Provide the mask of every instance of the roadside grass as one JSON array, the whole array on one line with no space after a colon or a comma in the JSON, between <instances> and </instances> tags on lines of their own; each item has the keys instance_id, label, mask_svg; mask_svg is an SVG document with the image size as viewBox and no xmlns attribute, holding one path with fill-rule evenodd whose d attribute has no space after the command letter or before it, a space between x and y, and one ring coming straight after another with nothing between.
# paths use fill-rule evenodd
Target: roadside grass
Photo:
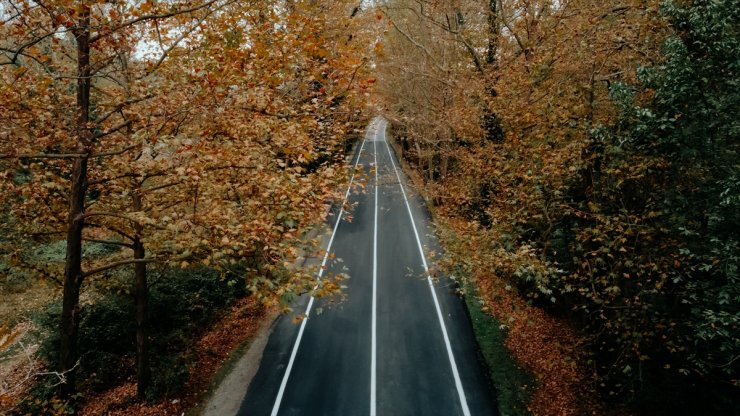
<instances>
[{"instance_id":1,"label":"roadside grass","mask_svg":"<svg viewBox=\"0 0 740 416\"><path fill-rule=\"evenodd\" d=\"M479 298L477 290L469 279L462 279L465 293L464 297L470 316L478 345L487 365L487 369L496 392L498 408L501 416L531 416L527 406L535 389L536 383L534 376L519 365L511 355L505 344L507 334L505 328L499 320L484 310L484 304Z\"/></svg>"}]
</instances>

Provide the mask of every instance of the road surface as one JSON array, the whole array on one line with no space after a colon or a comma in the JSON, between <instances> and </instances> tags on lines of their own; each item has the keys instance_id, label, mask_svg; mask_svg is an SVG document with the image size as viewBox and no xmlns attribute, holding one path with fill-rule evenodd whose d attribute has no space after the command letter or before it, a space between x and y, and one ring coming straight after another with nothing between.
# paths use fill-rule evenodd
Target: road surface
<instances>
[{"instance_id":1,"label":"road surface","mask_svg":"<svg viewBox=\"0 0 740 416\"><path fill-rule=\"evenodd\" d=\"M350 222L346 211L337 210L329 219L333 229L327 248L339 261L324 258L327 273L349 273L345 300L337 304L326 300L304 299L294 308L307 313L308 318L297 325L289 315L278 319L273 328L256 375L251 382L238 415L318 415L322 416L485 415L496 414L492 389L479 360L471 325L462 300L456 295L452 282L444 278L433 280L429 277L428 263L435 243L431 235L428 214L410 188L386 139L386 121L377 117L370 125L352 163L364 167L367 177L365 192L347 192L346 196L353 207Z\"/></svg>"}]
</instances>

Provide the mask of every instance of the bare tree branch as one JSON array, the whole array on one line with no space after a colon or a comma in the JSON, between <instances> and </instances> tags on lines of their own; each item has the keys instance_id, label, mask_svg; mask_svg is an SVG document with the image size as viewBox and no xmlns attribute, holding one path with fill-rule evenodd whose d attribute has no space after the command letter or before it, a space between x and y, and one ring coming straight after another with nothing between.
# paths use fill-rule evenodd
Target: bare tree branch
<instances>
[{"instance_id":1,"label":"bare tree branch","mask_svg":"<svg viewBox=\"0 0 740 416\"><path fill-rule=\"evenodd\" d=\"M98 133L93 136L93 140L101 138L114 133L132 124L134 120L127 120L118 125L104 132ZM130 146L130 147L118 153L114 152L113 154L104 154L102 153L94 155L94 157L110 156L120 154L135 147L136 146Z\"/></svg>"},{"instance_id":2,"label":"bare tree branch","mask_svg":"<svg viewBox=\"0 0 740 416\"><path fill-rule=\"evenodd\" d=\"M17 159L21 158L40 159L70 159L89 156L88 154L84 153L53 154L41 153L36 154L0 154L0 159Z\"/></svg>"},{"instance_id":3,"label":"bare tree branch","mask_svg":"<svg viewBox=\"0 0 740 416\"><path fill-rule=\"evenodd\" d=\"M189 13L195 12L211 6L220 0L211 0L187 9L175 10L165 13L140 16L129 20L109 29L109 30L91 37L90 42L92 44L120 30L138 23L147 21L163 19ZM223 5L235 2L237 0L230 0Z\"/></svg>"},{"instance_id":4,"label":"bare tree branch","mask_svg":"<svg viewBox=\"0 0 740 416\"><path fill-rule=\"evenodd\" d=\"M145 192L150 192L167 188L174 186L176 186L184 183L184 181L178 181L176 182L168 183L156 186L150 188L146 188L141 191Z\"/></svg>"},{"instance_id":5,"label":"bare tree branch","mask_svg":"<svg viewBox=\"0 0 740 416\"><path fill-rule=\"evenodd\" d=\"M458 34L457 35L458 40L465 46L471 57L478 72L482 74L484 73L484 69L481 62L480 58L478 54L470 43L462 35Z\"/></svg>"},{"instance_id":6,"label":"bare tree branch","mask_svg":"<svg viewBox=\"0 0 740 416\"><path fill-rule=\"evenodd\" d=\"M113 108L103 115L96 120L96 123L102 123L114 114L118 113L126 107L130 105L138 103L149 99L155 96L152 94L148 94L142 97L130 99L118 104Z\"/></svg>"},{"instance_id":7,"label":"bare tree branch","mask_svg":"<svg viewBox=\"0 0 740 416\"><path fill-rule=\"evenodd\" d=\"M93 228L98 228L114 232L125 238L130 239L128 240L134 241L135 238L129 233L118 228L110 225L104 225L95 223L91 223L89 222L85 224L88 225L86 226Z\"/></svg>"},{"instance_id":8,"label":"bare tree branch","mask_svg":"<svg viewBox=\"0 0 740 416\"><path fill-rule=\"evenodd\" d=\"M50 376L56 377L57 382L49 387L54 387L67 382L67 374L75 370L80 365L79 361L71 368L61 372L51 371L37 371L41 366L34 356L34 353L31 348L27 346L21 341L17 342L21 348L27 362L23 378L13 385L9 386L4 383L0 384L0 396L9 396L24 389L26 385L34 379L39 377Z\"/></svg>"},{"instance_id":9,"label":"bare tree branch","mask_svg":"<svg viewBox=\"0 0 740 416\"><path fill-rule=\"evenodd\" d=\"M407 33L401 29L389 15L385 13L391 23L396 30L401 34L410 42L415 46L424 52L430 60L432 64L436 67L441 71L447 71L435 61L437 60L426 47L418 42L414 39Z\"/></svg>"},{"instance_id":10,"label":"bare tree branch","mask_svg":"<svg viewBox=\"0 0 740 416\"><path fill-rule=\"evenodd\" d=\"M21 45L14 49L4 47L0 47L0 51L6 52L14 55L10 58L10 63L17 64L17 60L19 56L24 55L24 50L30 47L39 43L45 39L54 35L61 32L55 29L31 40L22 45Z\"/></svg>"},{"instance_id":11,"label":"bare tree branch","mask_svg":"<svg viewBox=\"0 0 740 416\"><path fill-rule=\"evenodd\" d=\"M188 36L199 29L201 25L213 12L211 11L204 16L191 26L189 30L185 31L169 46L165 50L163 47L162 55L157 61L146 73L143 77L149 76L150 75L159 68L169 55L174 48L176 47Z\"/></svg>"},{"instance_id":12,"label":"bare tree branch","mask_svg":"<svg viewBox=\"0 0 740 416\"><path fill-rule=\"evenodd\" d=\"M138 172L130 172L116 176L107 178L103 178L91 181L88 182L88 186L98 185L102 184L121 179L130 178L143 178L152 177L154 176L149 176L142 174Z\"/></svg>"},{"instance_id":13,"label":"bare tree branch","mask_svg":"<svg viewBox=\"0 0 740 416\"><path fill-rule=\"evenodd\" d=\"M91 211L84 214L81 216L85 219L95 217L111 217L123 219L131 222L138 223L136 220L125 215L114 212L95 211Z\"/></svg>"},{"instance_id":14,"label":"bare tree branch","mask_svg":"<svg viewBox=\"0 0 740 416\"><path fill-rule=\"evenodd\" d=\"M140 263L149 263L158 261L162 260L159 258L145 258L143 259L130 259L113 262L103 266L96 268L90 270L82 273L82 276L85 278L98 273L117 267L124 265Z\"/></svg>"}]
</instances>

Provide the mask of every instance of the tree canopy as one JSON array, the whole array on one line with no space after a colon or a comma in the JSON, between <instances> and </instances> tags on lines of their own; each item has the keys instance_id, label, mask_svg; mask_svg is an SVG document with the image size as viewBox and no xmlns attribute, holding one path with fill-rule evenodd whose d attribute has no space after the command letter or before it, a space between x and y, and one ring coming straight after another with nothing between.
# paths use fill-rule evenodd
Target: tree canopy
<instances>
[{"instance_id":1,"label":"tree canopy","mask_svg":"<svg viewBox=\"0 0 740 416\"><path fill-rule=\"evenodd\" d=\"M295 295L309 291L336 290L331 281L318 289L311 274L277 272L296 257L306 231L321 222L346 176L344 161L345 144L361 128L363 88L367 79L361 21L350 2L194 0L117 2L80 0L24 1L2 1L2 39L0 43L0 164L2 179L0 198L12 237L3 252L18 266L58 281L63 288L59 374L68 374L61 393L64 398L72 396L78 356L76 350L83 285L89 278L133 264L136 285L140 397L147 390L148 288L145 265L155 263L182 268L207 266L225 273L240 273L249 289L270 305L284 304ZM58 240L66 241L66 261L62 264L39 264L22 255L20 247ZM91 243L113 247L108 256L90 256L84 248Z\"/></svg>"},{"instance_id":2,"label":"tree canopy","mask_svg":"<svg viewBox=\"0 0 740 416\"><path fill-rule=\"evenodd\" d=\"M382 9L389 21L379 73L381 95L407 160L421 173L426 191L439 217L460 236L455 261L466 265L481 288L494 288L481 296L495 300L501 287L512 287L533 303L568 321L580 331L589 351L593 383L609 397L618 398L649 414L708 410L721 413L737 411L737 385L740 345L738 274L738 82L738 9L736 1L651 2L513 1L397 1L386 2Z\"/></svg>"}]
</instances>

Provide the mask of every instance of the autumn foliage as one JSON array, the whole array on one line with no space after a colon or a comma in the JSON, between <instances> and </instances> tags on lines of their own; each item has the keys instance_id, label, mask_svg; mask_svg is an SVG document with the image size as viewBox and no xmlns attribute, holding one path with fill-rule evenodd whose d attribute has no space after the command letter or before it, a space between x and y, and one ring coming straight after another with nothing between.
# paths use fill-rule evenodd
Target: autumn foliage
<instances>
[{"instance_id":1,"label":"autumn foliage","mask_svg":"<svg viewBox=\"0 0 740 416\"><path fill-rule=\"evenodd\" d=\"M503 323L531 319L532 326L511 326L509 347L539 377L542 389L598 390L609 400L645 414L737 412L739 333L737 266L737 146L738 72L737 5L733 2L660 2L504 1L484 2L437 2L393 1L383 8L389 19L379 76L385 107L407 161L417 170L437 214L457 233L447 237L448 248L476 281L482 296ZM538 414L579 414L587 410L574 394L535 397L571 397L572 401L533 402L530 408ZM574 328L542 350L529 347L550 331L553 315ZM543 354L558 369L566 358L586 378L574 385L541 364ZM540 311L521 312L534 306L550 311L550 318L540 318ZM529 341L520 334L541 326Z\"/></svg>"},{"instance_id":2,"label":"autumn foliage","mask_svg":"<svg viewBox=\"0 0 740 416\"><path fill-rule=\"evenodd\" d=\"M251 2L211 0L118 2L57 0L40 2L0 1L0 178L0 199L9 233L2 253L13 266L58 282L63 288L59 373L68 375L61 392L64 398L73 396L75 367L79 364L76 349L81 310L80 299L90 279L101 279L123 267L132 270L136 311L139 394L143 398L149 379L147 344L149 329L147 265L174 268L208 267L226 275L240 274L246 287L268 306L285 305L294 295L313 290L321 292L308 272L284 273L284 265L293 261L305 244L304 232L322 221L340 183L347 179L344 163L346 145L362 125L361 92L368 77L361 21L353 5L345 2ZM23 254L24 247L66 240L66 258L63 264L37 263ZM91 255L86 247L99 243L109 248L105 255Z\"/></svg>"}]
</instances>

